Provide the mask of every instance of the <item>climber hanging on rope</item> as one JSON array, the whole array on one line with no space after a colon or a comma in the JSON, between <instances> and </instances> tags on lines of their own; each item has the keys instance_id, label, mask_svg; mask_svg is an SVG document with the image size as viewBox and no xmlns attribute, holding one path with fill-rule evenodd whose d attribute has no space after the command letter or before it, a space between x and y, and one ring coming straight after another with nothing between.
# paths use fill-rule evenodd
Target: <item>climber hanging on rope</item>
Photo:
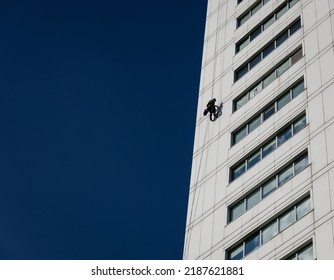
<instances>
[{"instance_id":1,"label":"climber hanging on rope","mask_svg":"<svg viewBox=\"0 0 334 280\"><path fill-rule=\"evenodd\" d=\"M209 111L210 115L210 120L213 121L217 118L218 118L218 110L219 108L216 104L215 106L216 99L214 98L207 103L207 107L204 111L204 115L205 117L208 113Z\"/></svg>"}]
</instances>

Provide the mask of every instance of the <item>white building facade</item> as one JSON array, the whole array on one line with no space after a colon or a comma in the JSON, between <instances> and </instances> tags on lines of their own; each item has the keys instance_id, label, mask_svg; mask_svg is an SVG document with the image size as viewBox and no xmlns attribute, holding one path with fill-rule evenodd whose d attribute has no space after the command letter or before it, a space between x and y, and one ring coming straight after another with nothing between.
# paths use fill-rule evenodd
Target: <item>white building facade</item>
<instances>
[{"instance_id":1,"label":"white building facade","mask_svg":"<svg viewBox=\"0 0 334 280\"><path fill-rule=\"evenodd\" d=\"M207 14L198 105L184 249L184 259L301 259L334 259L334 0L208 0ZM223 104L222 114L213 121L203 114L207 101L217 98L217 105Z\"/></svg>"}]
</instances>

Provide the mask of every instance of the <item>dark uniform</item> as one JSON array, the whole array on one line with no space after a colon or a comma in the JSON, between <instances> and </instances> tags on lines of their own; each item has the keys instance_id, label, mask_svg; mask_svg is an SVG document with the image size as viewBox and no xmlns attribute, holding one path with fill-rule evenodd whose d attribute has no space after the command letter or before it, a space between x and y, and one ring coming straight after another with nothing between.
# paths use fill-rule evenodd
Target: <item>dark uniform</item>
<instances>
[{"instance_id":1,"label":"dark uniform","mask_svg":"<svg viewBox=\"0 0 334 280\"><path fill-rule=\"evenodd\" d=\"M215 105L216 99L214 98L207 103L207 107L204 111L204 116L206 116L209 111L210 113L210 117L213 113L214 115L216 111Z\"/></svg>"}]
</instances>

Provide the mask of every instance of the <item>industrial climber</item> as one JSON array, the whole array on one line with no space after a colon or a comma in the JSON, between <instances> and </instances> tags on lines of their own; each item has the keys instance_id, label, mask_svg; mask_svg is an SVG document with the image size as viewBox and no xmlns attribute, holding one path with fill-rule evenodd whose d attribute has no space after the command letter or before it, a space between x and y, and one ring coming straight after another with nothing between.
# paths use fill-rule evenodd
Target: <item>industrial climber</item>
<instances>
[{"instance_id":1,"label":"industrial climber","mask_svg":"<svg viewBox=\"0 0 334 280\"><path fill-rule=\"evenodd\" d=\"M216 99L214 98L207 103L207 107L204 111L204 116L206 116L210 111L210 120L213 121L217 116L216 111L218 106L215 105Z\"/></svg>"}]
</instances>

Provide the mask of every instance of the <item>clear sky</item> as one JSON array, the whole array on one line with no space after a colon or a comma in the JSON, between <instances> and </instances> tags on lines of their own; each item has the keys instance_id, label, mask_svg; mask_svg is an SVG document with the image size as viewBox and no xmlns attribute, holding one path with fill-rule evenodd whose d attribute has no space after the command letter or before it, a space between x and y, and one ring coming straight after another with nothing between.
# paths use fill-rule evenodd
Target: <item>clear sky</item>
<instances>
[{"instance_id":1,"label":"clear sky","mask_svg":"<svg viewBox=\"0 0 334 280\"><path fill-rule=\"evenodd\" d=\"M1 0L0 5L0 252L0 259L182 259L197 103L207 0L172 0L164 1L142 0L79 0L33 1Z\"/></svg>"}]
</instances>

